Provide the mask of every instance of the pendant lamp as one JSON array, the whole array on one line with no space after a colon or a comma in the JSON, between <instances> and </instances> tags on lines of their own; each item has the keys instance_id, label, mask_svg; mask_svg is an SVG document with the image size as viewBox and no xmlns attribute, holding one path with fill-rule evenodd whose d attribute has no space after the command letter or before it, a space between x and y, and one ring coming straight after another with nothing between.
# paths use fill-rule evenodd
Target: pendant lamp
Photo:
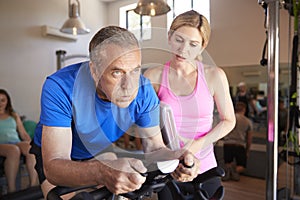
<instances>
[{"instance_id":1,"label":"pendant lamp","mask_svg":"<svg viewBox=\"0 0 300 200\"><path fill-rule=\"evenodd\" d=\"M76 35L79 34L86 34L90 32L90 30L86 28L80 17L80 5L79 0L76 0L76 3L72 3L71 5L71 0L68 1L69 7L69 19L65 22L60 30L60 31L64 33Z\"/></svg>"},{"instance_id":2,"label":"pendant lamp","mask_svg":"<svg viewBox=\"0 0 300 200\"><path fill-rule=\"evenodd\" d=\"M139 0L138 4L137 2L137 6L134 10L134 12L140 15L156 16L165 14L171 10L167 3L166 4L165 0Z\"/></svg>"}]
</instances>

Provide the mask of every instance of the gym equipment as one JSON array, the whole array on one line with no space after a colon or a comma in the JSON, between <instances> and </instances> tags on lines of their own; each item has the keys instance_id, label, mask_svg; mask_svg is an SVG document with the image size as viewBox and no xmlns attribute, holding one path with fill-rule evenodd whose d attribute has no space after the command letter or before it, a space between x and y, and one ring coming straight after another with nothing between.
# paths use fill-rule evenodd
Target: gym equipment
<instances>
[{"instance_id":1,"label":"gym equipment","mask_svg":"<svg viewBox=\"0 0 300 200\"><path fill-rule=\"evenodd\" d=\"M179 138L176 128L173 112L171 107L167 104L163 102L160 102L160 125L164 142L166 146L173 150L177 150L180 149L180 145Z\"/></svg>"},{"instance_id":2,"label":"gym equipment","mask_svg":"<svg viewBox=\"0 0 300 200\"><path fill-rule=\"evenodd\" d=\"M1 200L32 200L41 199L43 198L43 194L41 189L40 186L34 186L36 187L31 187L23 190L19 190L19 191L13 193L9 193L5 195L0 197Z\"/></svg>"},{"instance_id":3,"label":"gym equipment","mask_svg":"<svg viewBox=\"0 0 300 200\"><path fill-rule=\"evenodd\" d=\"M216 179L220 179L225 173L223 169L219 167L210 170L200 176L197 177L197 181L189 182L189 184L184 183L188 187L180 188L174 183L170 173L178 166L175 159L169 170L160 169L159 164L152 164L147 168L149 169L147 173L142 175L147 176L147 177L145 182L140 189L135 191L119 195L133 200L140 200L146 197L151 197L155 193L161 191L166 185L169 181L174 187L171 187L173 199L184 200L188 200L192 199L195 200L222 199L224 195L224 188L220 185L213 197L208 197L206 190L206 187L212 183ZM114 199L118 197L109 191L106 187L102 187L99 189L95 189L95 186L82 187L76 188L72 188L57 186L50 191L47 196L47 200L61 200L61 196L72 192L79 191L71 200L80 200L84 199L89 200L101 200ZM94 189L89 192L83 189ZM161 163L164 165L162 161Z\"/></svg>"}]
</instances>

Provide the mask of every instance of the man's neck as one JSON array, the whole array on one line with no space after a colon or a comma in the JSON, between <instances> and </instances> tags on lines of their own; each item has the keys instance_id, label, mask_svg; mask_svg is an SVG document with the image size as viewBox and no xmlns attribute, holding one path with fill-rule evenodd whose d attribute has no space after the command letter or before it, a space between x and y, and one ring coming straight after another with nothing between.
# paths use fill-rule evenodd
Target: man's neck
<instances>
[{"instance_id":1,"label":"man's neck","mask_svg":"<svg viewBox=\"0 0 300 200\"><path fill-rule=\"evenodd\" d=\"M102 90L98 87L97 86L96 92L99 98L103 100L104 101L110 102L110 101Z\"/></svg>"}]
</instances>

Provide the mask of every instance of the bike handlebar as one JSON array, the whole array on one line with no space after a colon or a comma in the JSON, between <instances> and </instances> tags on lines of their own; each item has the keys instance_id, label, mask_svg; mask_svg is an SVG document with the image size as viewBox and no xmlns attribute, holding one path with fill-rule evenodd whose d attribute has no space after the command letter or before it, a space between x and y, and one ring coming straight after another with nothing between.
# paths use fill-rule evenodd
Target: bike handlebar
<instances>
[{"instance_id":1,"label":"bike handlebar","mask_svg":"<svg viewBox=\"0 0 300 200\"><path fill-rule=\"evenodd\" d=\"M158 163L152 164L146 167L149 169L146 173L139 173L143 176L146 176L146 180L140 189L120 195L130 199L140 199L146 196L152 195L153 192L159 192L166 184L172 178L170 175L171 172L174 171L179 161L174 159L173 162L167 161L166 160L166 164L173 165L173 167L165 165L158 165ZM80 192L73 197L72 200L87 199L93 199L98 200L105 199L113 195L106 187L102 187L89 192L84 191ZM86 189L92 189L96 187L94 184L93 186L77 187L73 188L60 186L57 186L51 190L49 192L47 196L47 200L61 200L62 195ZM161 169L161 166L165 167L171 169Z\"/></svg>"},{"instance_id":2,"label":"bike handlebar","mask_svg":"<svg viewBox=\"0 0 300 200\"><path fill-rule=\"evenodd\" d=\"M96 188L96 186L90 186L73 188L57 186L49 192L47 196L47 200L62 200L61 196L73 192L83 190L70 199L73 200L97 200L108 199L115 195L106 188L107 187ZM146 180L140 189L120 195L121 196L128 198L132 200L139 200L145 197L151 197L153 193L156 193L160 191L165 187L168 182L172 180L170 173L162 173L160 169L155 170L151 170L146 173ZM224 176L224 171L221 167L217 167L210 170L206 173L202 174L195 179L195 184L197 184L198 190L203 190L202 189L202 184L211 180L215 178L219 178ZM219 188L223 190L218 192L220 193L219 197L224 194L223 187ZM84 189L95 189L90 192L84 191ZM199 195L203 197L200 199L205 199L200 191ZM174 189L179 193L182 192L178 189ZM186 167L191 167L190 165ZM180 196L185 196L181 194Z\"/></svg>"}]
</instances>

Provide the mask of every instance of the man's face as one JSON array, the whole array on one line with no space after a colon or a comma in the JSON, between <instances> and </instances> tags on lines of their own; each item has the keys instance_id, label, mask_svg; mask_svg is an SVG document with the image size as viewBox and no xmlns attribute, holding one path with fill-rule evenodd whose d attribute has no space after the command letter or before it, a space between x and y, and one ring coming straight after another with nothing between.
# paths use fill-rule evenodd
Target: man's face
<instances>
[{"instance_id":1,"label":"man's face","mask_svg":"<svg viewBox=\"0 0 300 200\"><path fill-rule=\"evenodd\" d=\"M245 85L241 85L240 87L239 85L239 91L242 92L246 92L246 86Z\"/></svg>"},{"instance_id":2,"label":"man's face","mask_svg":"<svg viewBox=\"0 0 300 200\"><path fill-rule=\"evenodd\" d=\"M97 85L97 92L100 98L110 101L115 104L119 107L124 108L129 106L129 105L137 95L139 85L139 81L141 70L141 53L139 49L129 50L124 50L114 45L110 45L105 49L107 57L103 63L106 66L100 66L103 70Z\"/></svg>"}]
</instances>

